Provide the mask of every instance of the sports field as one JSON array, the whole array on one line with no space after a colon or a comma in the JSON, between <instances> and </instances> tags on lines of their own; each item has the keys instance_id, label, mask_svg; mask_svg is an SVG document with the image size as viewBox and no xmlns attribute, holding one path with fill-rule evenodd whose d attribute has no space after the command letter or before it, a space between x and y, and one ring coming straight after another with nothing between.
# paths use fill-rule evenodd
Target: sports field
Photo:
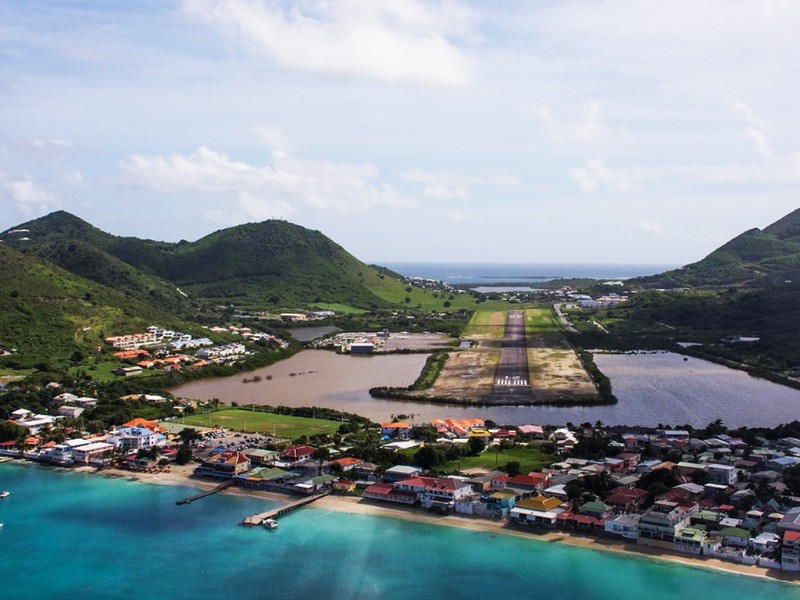
<instances>
[{"instance_id":1,"label":"sports field","mask_svg":"<svg viewBox=\"0 0 800 600\"><path fill-rule=\"evenodd\" d=\"M337 421L292 416L252 411L243 409L228 409L215 412L192 415L181 418L179 422L184 424L205 427L221 427L243 432L252 433L256 432L283 438L293 439L305 435L311 435L323 433L331 434L336 432L341 423Z\"/></svg>"}]
</instances>

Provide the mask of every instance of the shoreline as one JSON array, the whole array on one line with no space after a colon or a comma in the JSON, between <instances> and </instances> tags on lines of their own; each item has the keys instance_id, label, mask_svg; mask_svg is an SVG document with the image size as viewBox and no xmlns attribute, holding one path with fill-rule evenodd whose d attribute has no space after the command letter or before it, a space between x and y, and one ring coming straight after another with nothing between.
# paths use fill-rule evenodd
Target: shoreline
<instances>
[{"instance_id":1,"label":"shoreline","mask_svg":"<svg viewBox=\"0 0 800 600\"><path fill-rule=\"evenodd\" d=\"M718 559L670 553L663 550L608 538L558 530L546 530L516 526L505 520L496 521L457 515L433 515L418 508L374 502L360 497L331 494L315 501L310 508L360 515L373 516L440 526L454 527L471 531L514 536L540 543L558 543L573 547L678 565L770 580L800 586L800 577L784 571L770 570L755 566L726 562ZM153 485L165 485L180 486L207 491L217 486L219 482L192 477L194 464L173 465L170 473L143 473L114 468L98 471L92 467L55 467L64 471L79 472L111 479L125 479ZM293 497L278 493L232 487L219 493L253 497L288 504ZM14 458L13 463L27 466L31 461Z\"/></svg>"}]
</instances>

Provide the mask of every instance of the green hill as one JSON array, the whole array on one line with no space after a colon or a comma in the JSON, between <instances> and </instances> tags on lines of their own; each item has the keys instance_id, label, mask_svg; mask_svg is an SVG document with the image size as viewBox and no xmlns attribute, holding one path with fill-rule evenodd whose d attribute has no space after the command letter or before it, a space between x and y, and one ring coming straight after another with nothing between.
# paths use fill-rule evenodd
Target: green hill
<instances>
[{"instance_id":1,"label":"green hill","mask_svg":"<svg viewBox=\"0 0 800 600\"><path fill-rule=\"evenodd\" d=\"M668 287L743 286L780 285L787 281L797 281L800 274L800 208L762 230L751 229L734 238L698 262L658 275L636 279L632 282L646 287Z\"/></svg>"},{"instance_id":2,"label":"green hill","mask_svg":"<svg viewBox=\"0 0 800 600\"><path fill-rule=\"evenodd\" d=\"M2 363L20 368L35 367L45 370L64 366L68 357L93 353L106 336L126 331L137 331L155 323L167 326L179 326L180 322L174 315L157 306L131 297L123 291L112 289L66 271L41 258L21 253L0 243L0 346L17 349L15 353L2 359ZM186 332L201 331L196 327L186 326Z\"/></svg>"},{"instance_id":3,"label":"green hill","mask_svg":"<svg viewBox=\"0 0 800 600\"><path fill-rule=\"evenodd\" d=\"M184 315L194 300L254 309L276 309L320 305L333 305L365 309L390 308L399 304L430 309L445 307L446 298L436 299L417 288L407 291L408 284L394 278L391 273L364 264L321 233L279 220L247 224L218 231L194 242L171 243L110 235L67 212L59 211L0 233L0 240L21 251L48 259L64 269L103 285L113 287L145 302L152 302Z\"/></svg>"}]
</instances>

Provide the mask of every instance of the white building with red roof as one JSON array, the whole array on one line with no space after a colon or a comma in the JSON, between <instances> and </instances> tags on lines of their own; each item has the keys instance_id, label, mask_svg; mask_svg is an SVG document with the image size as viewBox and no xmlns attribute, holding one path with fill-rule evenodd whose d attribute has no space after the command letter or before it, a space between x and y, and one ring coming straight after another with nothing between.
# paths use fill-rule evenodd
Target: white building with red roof
<instances>
[{"instance_id":1,"label":"white building with red roof","mask_svg":"<svg viewBox=\"0 0 800 600\"><path fill-rule=\"evenodd\" d=\"M466 498L474 493L471 485L467 482L452 478L438 478L417 476L397 482L394 487L399 491L414 493L422 507L429 508L435 508L447 510L453 510L455 502Z\"/></svg>"},{"instance_id":2,"label":"white building with red roof","mask_svg":"<svg viewBox=\"0 0 800 600\"><path fill-rule=\"evenodd\" d=\"M311 459L316 451L316 448L305 445L299 445L290 447L283 451L280 456L281 461L294 464Z\"/></svg>"}]
</instances>

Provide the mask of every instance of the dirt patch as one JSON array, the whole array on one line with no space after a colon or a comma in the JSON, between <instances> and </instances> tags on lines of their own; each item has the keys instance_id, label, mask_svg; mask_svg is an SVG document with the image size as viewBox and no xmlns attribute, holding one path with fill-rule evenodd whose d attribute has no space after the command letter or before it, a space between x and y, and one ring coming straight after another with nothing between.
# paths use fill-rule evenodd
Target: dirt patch
<instances>
[{"instance_id":1,"label":"dirt patch","mask_svg":"<svg viewBox=\"0 0 800 600\"><path fill-rule=\"evenodd\" d=\"M449 358L432 388L426 391L424 395L435 396L452 396L475 402L492 392L494 383L494 374L499 357L499 350L479 343L470 350L451 353Z\"/></svg>"},{"instance_id":2,"label":"dirt patch","mask_svg":"<svg viewBox=\"0 0 800 600\"><path fill-rule=\"evenodd\" d=\"M577 355L572 350L566 351L560 348L528 348L531 390L536 400L546 400L550 401L567 397L597 396L597 391L593 382L583 367Z\"/></svg>"}]
</instances>

